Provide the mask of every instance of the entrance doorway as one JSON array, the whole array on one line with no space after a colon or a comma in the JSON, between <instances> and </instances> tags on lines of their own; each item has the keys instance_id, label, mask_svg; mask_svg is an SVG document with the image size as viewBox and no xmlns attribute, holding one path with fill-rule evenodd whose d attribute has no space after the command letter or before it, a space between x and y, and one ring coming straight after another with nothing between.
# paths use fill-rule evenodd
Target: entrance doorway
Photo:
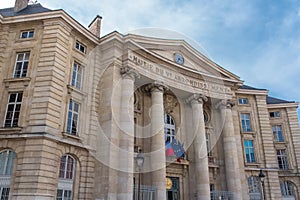
<instances>
[{"instance_id":1,"label":"entrance doorway","mask_svg":"<svg viewBox=\"0 0 300 200\"><path fill-rule=\"evenodd\" d=\"M167 177L167 187L166 194L167 198L165 199L170 200L180 200L179 185L179 178L177 177Z\"/></svg>"}]
</instances>

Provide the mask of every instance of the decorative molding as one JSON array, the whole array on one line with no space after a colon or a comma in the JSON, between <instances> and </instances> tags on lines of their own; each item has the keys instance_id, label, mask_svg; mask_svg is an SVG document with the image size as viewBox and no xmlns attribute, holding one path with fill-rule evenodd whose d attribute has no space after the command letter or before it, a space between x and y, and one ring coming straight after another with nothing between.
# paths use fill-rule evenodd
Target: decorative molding
<instances>
[{"instance_id":1,"label":"decorative molding","mask_svg":"<svg viewBox=\"0 0 300 200\"><path fill-rule=\"evenodd\" d=\"M193 94L193 95L186 99L186 103L192 103L190 104L198 103L203 104L203 103L208 101L208 99L205 95L199 94Z\"/></svg>"},{"instance_id":2,"label":"decorative molding","mask_svg":"<svg viewBox=\"0 0 300 200\"><path fill-rule=\"evenodd\" d=\"M168 114L173 113L173 110L178 104L177 98L174 96L169 94L165 94L167 95L164 95L164 108L166 113Z\"/></svg>"},{"instance_id":3,"label":"decorative molding","mask_svg":"<svg viewBox=\"0 0 300 200\"><path fill-rule=\"evenodd\" d=\"M235 105L234 101L230 100L221 100L215 105L215 109L224 109L226 108L231 109L234 105L235 107Z\"/></svg>"},{"instance_id":4,"label":"decorative molding","mask_svg":"<svg viewBox=\"0 0 300 200\"><path fill-rule=\"evenodd\" d=\"M159 81L155 81L154 83L151 83L145 86L144 89L147 92L162 92L162 93L167 90L169 89L163 82Z\"/></svg>"},{"instance_id":5,"label":"decorative molding","mask_svg":"<svg viewBox=\"0 0 300 200\"><path fill-rule=\"evenodd\" d=\"M130 79L135 80L135 78L140 78L140 75L138 71L132 68L127 66L124 66L120 68L120 72L123 78L126 79Z\"/></svg>"}]
</instances>

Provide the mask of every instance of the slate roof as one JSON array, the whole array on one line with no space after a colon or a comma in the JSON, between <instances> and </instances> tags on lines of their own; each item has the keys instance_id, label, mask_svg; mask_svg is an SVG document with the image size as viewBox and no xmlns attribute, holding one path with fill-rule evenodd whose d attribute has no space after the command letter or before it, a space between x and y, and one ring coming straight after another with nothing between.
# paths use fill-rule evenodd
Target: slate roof
<instances>
[{"instance_id":1,"label":"slate roof","mask_svg":"<svg viewBox=\"0 0 300 200\"><path fill-rule=\"evenodd\" d=\"M289 101L276 98L268 96L267 97L267 104L274 104L289 103L295 103L295 101Z\"/></svg>"},{"instance_id":2,"label":"slate roof","mask_svg":"<svg viewBox=\"0 0 300 200\"><path fill-rule=\"evenodd\" d=\"M265 89L255 88L247 85L243 85L239 88L241 89L254 90L267 90Z\"/></svg>"},{"instance_id":3,"label":"slate roof","mask_svg":"<svg viewBox=\"0 0 300 200\"><path fill-rule=\"evenodd\" d=\"M53 11L49 9L44 7L41 4L37 3L39 4L35 4L29 5L24 9L18 12L14 12L14 8L13 7L11 8L0 9L0 14L4 17L10 17L23 15L34 14L39 13Z\"/></svg>"}]
</instances>

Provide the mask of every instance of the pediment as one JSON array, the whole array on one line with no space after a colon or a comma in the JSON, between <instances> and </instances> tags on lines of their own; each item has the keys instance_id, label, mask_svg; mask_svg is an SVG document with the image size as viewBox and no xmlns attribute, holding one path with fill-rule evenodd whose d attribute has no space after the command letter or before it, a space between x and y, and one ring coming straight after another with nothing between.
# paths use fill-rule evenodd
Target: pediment
<instances>
[{"instance_id":1,"label":"pediment","mask_svg":"<svg viewBox=\"0 0 300 200\"><path fill-rule=\"evenodd\" d=\"M132 50L142 52L143 51L149 55L149 59L155 60L154 62L160 61L165 64L175 68L176 67L184 69L198 73L205 76L216 77L227 81L236 83L238 82L242 82L239 77L232 73L226 70L217 64L183 40L172 40L153 38L136 35L127 35L125 39L137 45ZM183 57L184 61L183 63L177 62L175 55L179 54Z\"/></svg>"}]
</instances>

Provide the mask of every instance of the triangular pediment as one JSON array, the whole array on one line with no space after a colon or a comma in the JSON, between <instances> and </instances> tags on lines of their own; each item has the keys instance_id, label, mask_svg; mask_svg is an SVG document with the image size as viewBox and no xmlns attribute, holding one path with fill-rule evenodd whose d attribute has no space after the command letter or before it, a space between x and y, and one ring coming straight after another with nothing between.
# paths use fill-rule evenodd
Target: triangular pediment
<instances>
[{"instance_id":1,"label":"triangular pediment","mask_svg":"<svg viewBox=\"0 0 300 200\"><path fill-rule=\"evenodd\" d=\"M131 42L137 45L132 49L135 51L145 51L150 57L155 58L156 62L159 60L167 65L168 65L191 71L206 76L214 77L225 80L229 82L238 83L242 83L239 77L232 73L226 70L214 62L202 53L197 50L183 40L163 39L147 37L136 35L129 34L125 36L127 42Z\"/></svg>"}]
</instances>

